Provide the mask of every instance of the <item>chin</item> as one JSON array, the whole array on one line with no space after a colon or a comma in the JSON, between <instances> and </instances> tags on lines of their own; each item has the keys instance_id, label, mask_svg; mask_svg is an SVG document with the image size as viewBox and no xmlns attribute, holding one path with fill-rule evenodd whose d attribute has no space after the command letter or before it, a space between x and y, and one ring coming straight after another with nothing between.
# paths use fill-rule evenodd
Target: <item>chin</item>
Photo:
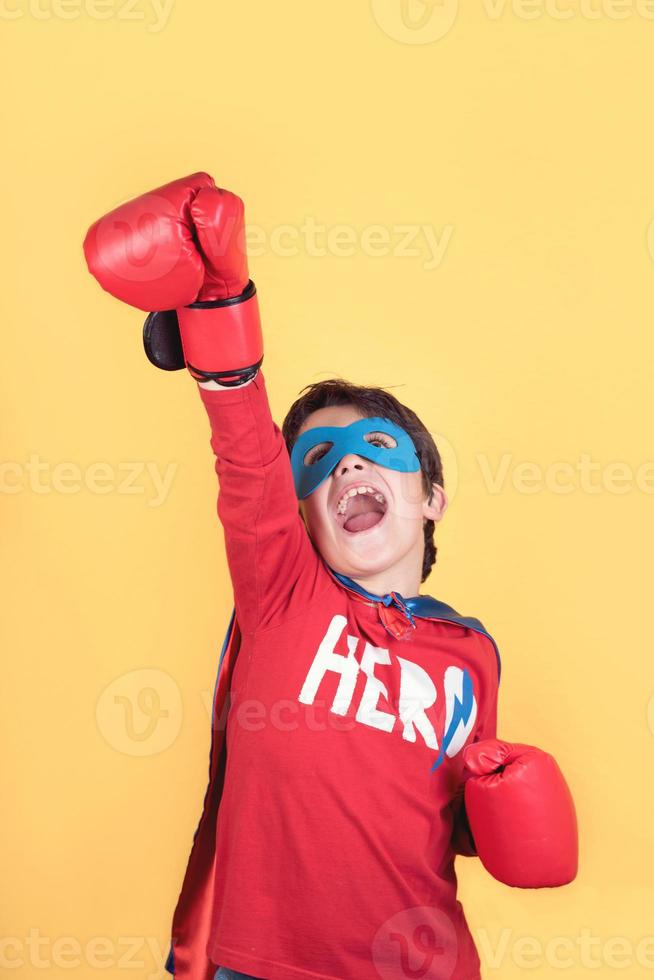
<instances>
[{"instance_id":1,"label":"chin","mask_svg":"<svg viewBox=\"0 0 654 980\"><path fill-rule=\"evenodd\" d=\"M398 526L391 513L387 511L378 523L367 529L356 532L349 532L339 525L334 526L328 515L320 519L311 531L312 540L323 558L334 570L349 577L382 573L397 564L415 544L413 538L407 539L405 526ZM420 523L420 535L423 527Z\"/></svg>"},{"instance_id":2,"label":"chin","mask_svg":"<svg viewBox=\"0 0 654 980\"><path fill-rule=\"evenodd\" d=\"M358 575L370 575L384 572L398 562L403 555L394 548L389 548L389 543L379 539L375 540L368 532L362 532L368 536L364 540L347 543L330 541L330 547L322 552L323 556L334 569L350 577Z\"/></svg>"}]
</instances>

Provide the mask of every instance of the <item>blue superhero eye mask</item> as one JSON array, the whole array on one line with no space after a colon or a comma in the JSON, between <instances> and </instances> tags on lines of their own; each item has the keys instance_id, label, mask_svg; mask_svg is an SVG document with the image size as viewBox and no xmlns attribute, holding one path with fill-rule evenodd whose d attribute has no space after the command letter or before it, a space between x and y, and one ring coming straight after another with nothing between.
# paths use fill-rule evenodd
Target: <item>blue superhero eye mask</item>
<instances>
[{"instance_id":1,"label":"blue superhero eye mask","mask_svg":"<svg viewBox=\"0 0 654 980\"><path fill-rule=\"evenodd\" d=\"M352 453L399 472L415 472L421 469L414 442L406 431L391 421L380 417L361 419L346 426L323 426L309 429L298 438L291 452L291 462L297 498L303 499L310 495L329 475L344 456ZM370 441L375 434L382 434L376 442Z\"/></svg>"}]
</instances>

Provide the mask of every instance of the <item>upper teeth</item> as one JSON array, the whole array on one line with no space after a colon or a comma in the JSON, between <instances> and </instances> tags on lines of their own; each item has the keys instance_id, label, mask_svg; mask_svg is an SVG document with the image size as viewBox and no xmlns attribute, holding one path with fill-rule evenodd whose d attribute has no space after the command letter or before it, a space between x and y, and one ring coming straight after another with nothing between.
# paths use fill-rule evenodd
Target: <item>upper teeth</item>
<instances>
[{"instance_id":1,"label":"upper teeth","mask_svg":"<svg viewBox=\"0 0 654 980\"><path fill-rule=\"evenodd\" d=\"M345 514L347 506L347 501L358 494L363 494L368 493L372 494L377 501L384 504L384 497L380 492L369 486L360 486L356 487L353 487L345 491L338 502L337 509L337 514Z\"/></svg>"}]
</instances>

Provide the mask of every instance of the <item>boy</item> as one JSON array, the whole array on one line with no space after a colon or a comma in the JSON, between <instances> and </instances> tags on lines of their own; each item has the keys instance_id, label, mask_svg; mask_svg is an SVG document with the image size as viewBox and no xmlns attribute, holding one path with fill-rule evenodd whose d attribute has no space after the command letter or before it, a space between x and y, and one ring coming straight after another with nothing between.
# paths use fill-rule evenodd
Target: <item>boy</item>
<instances>
[{"instance_id":1,"label":"boy","mask_svg":"<svg viewBox=\"0 0 654 980\"><path fill-rule=\"evenodd\" d=\"M333 381L315 385L291 407L281 432L271 418L261 366L263 353L256 292L248 277L242 202L201 173L173 182L117 209L91 227L84 244L89 268L106 290L135 306L152 312L145 324L145 348L154 364L169 369L185 366L196 380L208 415L219 483L218 509L236 604L221 657L214 702L210 780L174 920L169 972L189 980L240 977L274 980L378 980L413 976L459 980L480 978L479 959L456 894L455 854L478 854L499 880L528 887L566 883L576 874L576 830L572 800L553 758L534 748L495 740L500 663L495 644L478 621L461 617L446 605L418 592L435 559L433 532L447 505L438 450L417 416L385 391ZM225 732L219 716L228 707Z\"/></svg>"}]
</instances>

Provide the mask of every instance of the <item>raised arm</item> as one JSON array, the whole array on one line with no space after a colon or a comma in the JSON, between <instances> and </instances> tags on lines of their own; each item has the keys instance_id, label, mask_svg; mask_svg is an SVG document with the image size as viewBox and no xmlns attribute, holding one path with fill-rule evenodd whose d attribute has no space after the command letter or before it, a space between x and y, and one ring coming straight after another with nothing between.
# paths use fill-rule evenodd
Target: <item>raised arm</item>
<instances>
[{"instance_id":1,"label":"raised arm","mask_svg":"<svg viewBox=\"0 0 654 980\"><path fill-rule=\"evenodd\" d=\"M243 630L265 629L275 624L292 603L300 612L327 583L327 575L309 537L299 513L288 453L280 430L271 417L263 374L259 371L252 381L231 390L214 390L201 386L201 394L211 425L211 443L220 487L217 508L224 531L226 552L233 586L237 617Z\"/></svg>"},{"instance_id":2,"label":"raised arm","mask_svg":"<svg viewBox=\"0 0 654 980\"><path fill-rule=\"evenodd\" d=\"M273 625L290 602L307 604L329 578L311 543L299 513L288 454L280 430L272 420L262 373L263 345L256 290L248 274L243 203L237 195L216 187L208 173L196 173L161 187L124 204L91 225L83 246L89 269L105 290L118 298L149 313L143 332L146 354L155 365L166 370L187 369L198 383L209 418L219 484L218 512L225 531L225 540L239 626L245 632Z\"/></svg>"}]
</instances>

